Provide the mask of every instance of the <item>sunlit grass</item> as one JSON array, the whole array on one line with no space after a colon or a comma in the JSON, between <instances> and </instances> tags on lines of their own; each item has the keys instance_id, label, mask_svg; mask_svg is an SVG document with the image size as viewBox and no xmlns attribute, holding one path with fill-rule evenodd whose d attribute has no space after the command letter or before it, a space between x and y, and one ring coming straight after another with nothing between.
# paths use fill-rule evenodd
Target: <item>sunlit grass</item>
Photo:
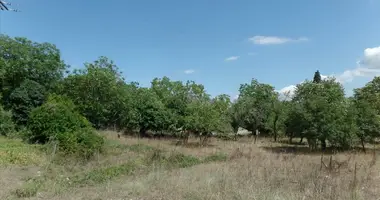
<instances>
[{"instance_id":1,"label":"sunlit grass","mask_svg":"<svg viewBox=\"0 0 380 200\"><path fill-rule=\"evenodd\" d=\"M0 137L0 166L15 165L25 166L30 165L40 165L45 163L46 162L46 158L45 153L41 150L41 146L39 145L31 145L23 143L21 140L11 139L9 139L4 137Z\"/></svg>"}]
</instances>

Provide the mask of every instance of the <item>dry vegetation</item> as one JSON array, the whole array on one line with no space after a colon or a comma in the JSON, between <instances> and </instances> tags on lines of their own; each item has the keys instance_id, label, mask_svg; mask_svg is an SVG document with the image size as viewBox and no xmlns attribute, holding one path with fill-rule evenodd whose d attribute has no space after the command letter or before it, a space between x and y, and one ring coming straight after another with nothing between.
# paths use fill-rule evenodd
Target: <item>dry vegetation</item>
<instances>
[{"instance_id":1,"label":"dry vegetation","mask_svg":"<svg viewBox=\"0 0 380 200\"><path fill-rule=\"evenodd\" d=\"M287 199L291 200L350 199L377 200L380 195L380 165L377 161L375 151L365 154L353 152L325 155L321 164L321 154L309 154L297 151L298 147L285 144L269 144L264 138L255 145L248 137L236 142L213 139L209 146L200 148L194 146L184 147L175 145L175 140L159 140L117 137L116 133L106 132L107 139L106 152L95 157L91 162L84 164L52 157L53 154L36 154L40 147L36 146L28 146L17 141L9 139L1 139L0 199L86 199L90 200L123 199L160 199L171 200L186 199L191 200L202 199L225 200L238 199ZM293 152L279 151L268 151L272 149L293 149ZM33 155L42 155L37 157Z\"/></svg>"}]
</instances>

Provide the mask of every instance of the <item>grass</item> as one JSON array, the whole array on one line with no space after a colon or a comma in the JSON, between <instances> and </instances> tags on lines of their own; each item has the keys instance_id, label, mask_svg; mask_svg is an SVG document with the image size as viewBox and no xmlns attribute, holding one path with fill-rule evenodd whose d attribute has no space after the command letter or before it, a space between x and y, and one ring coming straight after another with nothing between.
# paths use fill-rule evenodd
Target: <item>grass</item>
<instances>
[{"instance_id":1,"label":"grass","mask_svg":"<svg viewBox=\"0 0 380 200\"><path fill-rule=\"evenodd\" d=\"M20 140L13 139L9 139L4 137L0 137L0 166L4 166L17 165L21 166L36 165L40 165L46 162L46 158L45 154L41 150L41 146L37 145L29 145L24 143Z\"/></svg>"},{"instance_id":2,"label":"grass","mask_svg":"<svg viewBox=\"0 0 380 200\"><path fill-rule=\"evenodd\" d=\"M97 156L91 161L85 164L81 163L77 164L69 162L64 165L51 163L48 168L40 164L36 164L41 174L37 175L35 170L25 171L33 167L25 165L24 175L20 170L6 176L8 181L4 188L0 188L0 199L19 198L64 200L62 199L164 199L168 200L181 199L189 200L198 199L223 200L236 199L266 199L299 200L346 199L350 200L369 199L376 199L380 194L380 165L377 161L377 154L373 153L366 154L346 152L332 155L332 170L322 166L320 154L305 154L301 151L297 152L277 152L269 149L285 146L280 143L272 143L262 140L255 145L248 139L243 138L238 141L227 141L216 139L211 140L212 145L201 148L174 146L172 140L155 140L131 138L123 138L117 139L116 134L108 131L107 136L106 153ZM13 146L17 145L25 145L17 141L10 141L10 144L0 144ZM329 163L330 156L325 155L323 163ZM16 173L19 177L19 181L10 181ZM0 173L7 174L4 169ZM33 147L37 153L38 147ZM338 167L339 163L345 163ZM0 140L4 142L9 140Z\"/></svg>"}]
</instances>

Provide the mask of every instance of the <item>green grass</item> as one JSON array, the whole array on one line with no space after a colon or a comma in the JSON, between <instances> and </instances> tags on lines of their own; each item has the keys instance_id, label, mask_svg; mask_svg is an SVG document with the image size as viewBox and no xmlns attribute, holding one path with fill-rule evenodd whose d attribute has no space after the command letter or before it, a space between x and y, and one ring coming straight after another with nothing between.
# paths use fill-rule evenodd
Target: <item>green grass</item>
<instances>
[{"instance_id":1,"label":"green grass","mask_svg":"<svg viewBox=\"0 0 380 200\"><path fill-rule=\"evenodd\" d=\"M46 162L46 158L45 154L42 150L42 145L32 145L24 143L20 140L6 138L4 137L0 137L0 166L15 165L25 166L32 165L40 165Z\"/></svg>"},{"instance_id":2,"label":"green grass","mask_svg":"<svg viewBox=\"0 0 380 200\"><path fill-rule=\"evenodd\" d=\"M120 165L112 166L104 168L96 169L92 170L83 174L77 175L67 179L67 183L72 187L81 187L87 185L93 185L103 183L112 179L123 175L127 175L131 174L137 169L139 165L135 162L127 162L129 163L124 163Z\"/></svg>"},{"instance_id":3,"label":"green grass","mask_svg":"<svg viewBox=\"0 0 380 200\"><path fill-rule=\"evenodd\" d=\"M186 168L205 163L223 161L227 160L227 156L223 154L214 154L202 159L190 155L186 155L181 153L164 151L157 148L142 144L137 144L129 145L121 144L116 141L107 141L106 146L106 155L118 156L123 155L127 155L133 152L138 157L134 157L120 164L115 164L109 163L110 165L101 167L97 166L89 169L84 172L70 172L66 171L56 172L49 175L49 173L42 176L27 181L19 188L12 193L19 198L24 198L36 196L37 193L43 191L53 191L56 193L60 193L69 189L81 187L98 185L122 176L128 176L147 172L153 168L159 166L167 170L182 168ZM9 140L8 146L26 147L31 148L31 145L24 144L20 141ZM55 168L57 164L53 163L50 167ZM60 174L66 174L66 176L58 175ZM54 184L54 188L49 188ZM4 137L3 140L8 141Z\"/></svg>"},{"instance_id":4,"label":"green grass","mask_svg":"<svg viewBox=\"0 0 380 200\"><path fill-rule=\"evenodd\" d=\"M226 154L220 153L215 153L217 154L210 155L206 157L206 158L202 161L206 163L211 162L222 162L226 161L228 157L227 156Z\"/></svg>"},{"instance_id":5,"label":"green grass","mask_svg":"<svg viewBox=\"0 0 380 200\"><path fill-rule=\"evenodd\" d=\"M43 179L39 177L37 178L31 179L26 182L21 188L16 189L13 193L16 197L21 198L25 198L32 197L37 195L37 193L42 186L43 184Z\"/></svg>"}]
</instances>

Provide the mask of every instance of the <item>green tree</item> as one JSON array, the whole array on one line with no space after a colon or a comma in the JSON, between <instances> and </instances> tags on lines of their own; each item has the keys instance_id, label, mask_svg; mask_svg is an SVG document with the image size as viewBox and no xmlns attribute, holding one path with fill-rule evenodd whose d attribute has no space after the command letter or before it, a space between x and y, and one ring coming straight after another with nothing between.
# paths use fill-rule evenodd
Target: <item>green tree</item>
<instances>
[{"instance_id":1,"label":"green tree","mask_svg":"<svg viewBox=\"0 0 380 200\"><path fill-rule=\"evenodd\" d=\"M319 70L317 70L314 75L313 82L316 83L320 83L322 80Z\"/></svg>"},{"instance_id":2,"label":"green tree","mask_svg":"<svg viewBox=\"0 0 380 200\"><path fill-rule=\"evenodd\" d=\"M341 119L346 115L345 110L345 103L344 90L342 85L333 79L324 80L319 83L314 83L310 81L305 81L304 83L297 85L295 95L293 99L294 103L299 104L303 110L306 127L304 131L306 137L311 148L315 148L317 139L321 142L321 146L324 151L326 148L326 141L334 134L342 134L342 132L338 125L342 121Z\"/></svg>"},{"instance_id":3,"label":"green tree","mask_svg":"<svg viewBox=\"0 0 380 200\"><path fill-rule=\"evenodd\" d=\"M153 79L151 84L151 88L162 102L171 114L175 116L176 120L176 124L174 124L175 129L179 129L184 126L184 118L186 114L187 105L190 103L189 92L189 88L180 81L172 81L167 77L160 78L162 79L157 78Z\"/></svg>"},{"instance_id":4,"label":"green tree","mask_svg":"<svg viewBox=\"0 0 380 200\"><path fill-rule=\"evenodd\" d=\"M139 133L142 138L148 136L147 133L148 130L155 131L171 130L175 129L174 124L176 124L174 115L169 111L161 101L157 95L149 88L139 88L136 98L135 105L137 109L138 117L138 123Z\"/></svg>"},{"instance_id":5,"label":"green tree","mask_svg":"<svg viewBox=\"0 0 380 200\"><path fill-rule=\"evenodd\" d=\"M13 119L15 120L17 124L22 126L26 125L30 111L44 103L45 99L46 92L44 87L37 82L27 79L21 83L20 87L17 88L11 93L9 101L10 101L13 115Z\"/></svg>"},{"instance_id":6,"label":"green tree","mask_svg":"<svg viewBox=\"0 0 380 200\"><path fill-rule=\"evenodd\" d=\"M308 122L306 119L306 115L305 111L302 107L301 104L294 102L289 102L288 105L288 111L286 116L284 120L285 130L286 135L289 137L289 143L292 143L292 139L295 137L299 137L301 138L300 143L302 143L302 139L305 137L304 132L308 127Z\"/></svg>"},{"instance_id":7,"label":"green tree","mask_svg":"<svg viewBox=\"0 0 380 200\"><path fill-rule=\"evenodd\" d=\"M214 131L223 132L222 128L226 126L223 125L224 122L220 112L211 101L207 100L199 100L197 101L192 101L189 105L187 109L189 114L185 118L185 129L199 136L200 140L200 145L204 145L207 141Z\"/></svg>"},{"instance_id":8,"label":"green tree","mask_svg":"<svg viewBox=\"0 0 380 200\"><path fill-rule=\"evenodd\" d=\"M0 105L0 135L3 136L7 136L11 134L11 133L15 131L15 127L13 122L12 119L12 113L4 110L1 104Z\"/></svg>"},{"instance_id":9,"label":"green tree","mask_svg":"<svg viewBox=\"0 0 380 200\"><path fill-rule=\"evenodd\" d=\"M375 77L374 79L367 83L364 87L356 89L355 90L355 99L362 101L368 102L373 109L375 109L376 113L379 114L380 114L380 77Z\"/></svg>"},{"instance_id":10,"label":"green tree","mask_svg":"<svg viewBox=\"0 0 380 200\"><path fill-rule=\"evenodd\" d=\"M259 130L262 132L267 132L270 128L269 122L273 109L274 101L277 97L276 93L273 86L266 84L259 83L256 79L252 79L251 84L242 84L239 90L240 94L237 103L241 105L244 110L242 114L243 124L243 128L247 129L253 133L257 130Z\"/></svg>"},{"instance_id":11,"label":"green tree","mask_svg":"<svg viewBox=\"0 0 380 200\"><path fill-rule=\"evenodd\" d=\"M66 78L63 81L60 88L60 93L66 95L71 98L73 102L77 105L79 111L93 124L95 128L108 128L115 127L121 129L122 124L126 125L126 119L132 120L132 118L129 114L134 113L130 110L132 107L132 96L135 86L125 83L123 78L116 65L106 57L101 57L93 63L86 63L84 70L76 70Z\"/></svg>"},{"instance_id":12,"label":"green tree","mask_svg":"<svg viewBox=\"0 0 380 200\"><path fill-rule=\"evenodd\" d=\"M216 110L218 117L219 117L218 122L220 123L216 130L213 130L218 132L218 134L229 133L233 130L231 124L232 126L229 110L231 108L232 104L230 96L225 94L221 94L213 98L211 101L212 106L214 110Z\"/></svg>"},{"instance_id":13,"label":"green tree","mask_svg":"<svg viewBox=\"0 0 380 200\"><path fill-rule=\"evenodd\" d=\"M230 119L230 125L235 136L235 141L237 138L237 136L239 128L243 126L244 119L243 118L244 113L244 109L242 106L241 101L236 101L238 102L235 102L229 107L228 112Z\"/></svg>"},{"instance_id":14,"label":"green tree","mask_svg":"<svg viewBox=\"0 0 380 200\"><path fill-rule=\"evenodd\" d=\"M13 106L10 101L10 97L13 91L17 88L19 88L22 83L27 80L34 81L41 85L49 92L56 89L57 84L63 77L63 75L67 67L60 58L60 51L53 45L49 43L39 43L33 42L25 38L16 37L15 39L4 35L0 35L0 92L3 96L1 100L5 108L9 109Z\"/></svg>"},{"instance_id":15,"label":"green tree","mask_svg":"<svg viewBox=\"0 0 380 200\"><path fill-rule=\"evenodd\" d=\"M353 103L354 114L356 115L355 119L356 127L357 125L356 132L357 136L360 140L364 153L365 151L365 143L374 141L374 139L379 137L380 135L380 118L378 112L374 107L372 103L371 103L365 99L361 98L363 94L359 94L364 91L360 89L355 90L355 91Z\"/></svg>"}]
</instances>

